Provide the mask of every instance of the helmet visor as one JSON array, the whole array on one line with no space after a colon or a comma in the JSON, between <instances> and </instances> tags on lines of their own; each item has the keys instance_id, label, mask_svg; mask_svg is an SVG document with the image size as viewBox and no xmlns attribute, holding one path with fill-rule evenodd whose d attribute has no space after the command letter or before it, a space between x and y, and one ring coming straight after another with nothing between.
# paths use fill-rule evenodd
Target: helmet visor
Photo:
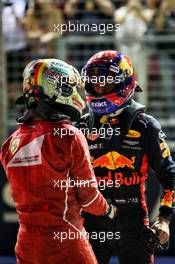
<instances>
[{"instance_id":1,"label":"helmet visor","mask_svg":"<svg viewBox=\"0 0 175 264\"><path fill-rule=\"evenodd\" d=\"M83 76L85 83L85 89L88 95L101 95L108 94L114 91L115 90L117 86L119 89L117 90L120 90L121 85L121 81L120 74L115 74L117 73L113 71L109 71L108 69L92 68L94 69L89 69L86 71L86 75Z\"/></svg>"}]
</instances>

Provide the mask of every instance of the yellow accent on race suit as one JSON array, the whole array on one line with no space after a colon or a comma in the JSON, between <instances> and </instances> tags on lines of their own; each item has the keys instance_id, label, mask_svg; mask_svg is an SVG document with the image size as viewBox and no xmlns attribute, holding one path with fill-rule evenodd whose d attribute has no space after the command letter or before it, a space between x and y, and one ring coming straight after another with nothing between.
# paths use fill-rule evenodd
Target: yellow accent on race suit
<instances>
[{"instance_id":1,"label":"yellow accent on race suit","mask_svg":"<svg viewBox=\"0 0 175 264\"><path fill-rule=\"evenodd\" d=\"M167 143L165 141L160 143L160 148L163 149L167 148Z\"/></svg>"},{"instance_id":2,"label":"yellow accent on race suit","mask_svg":"<svg viewBox=\"0 0 175 264\"><path fill-rule=\"evenodd\" d=\"M141 137L141 133L135 130L129 130L127 134L124 136L131 138L137 138Z\"/></svg>"},{"instance_id":3,"label":"yellow accent on race suit","mask_svg":"<svg viewBox=\"0 0 175 264\"><path fill-rule=\"evenodd\" d=\"M167 158L166 157L170 156L170 149L168 147L163 151L162 156L163 158Z\"/></svg>"},{"instance_id":4,"label":"yellow accent on race suit","mask_svg":"<svg viewBox=\"0 0 175 264\"><path fill-rule=\"evenodd\" d=\"M16 138L14 139L13 139L10 145L10 151L12 155L16 152L19 146L20 140L20 138Z\"/></svg>"}]
</instances>

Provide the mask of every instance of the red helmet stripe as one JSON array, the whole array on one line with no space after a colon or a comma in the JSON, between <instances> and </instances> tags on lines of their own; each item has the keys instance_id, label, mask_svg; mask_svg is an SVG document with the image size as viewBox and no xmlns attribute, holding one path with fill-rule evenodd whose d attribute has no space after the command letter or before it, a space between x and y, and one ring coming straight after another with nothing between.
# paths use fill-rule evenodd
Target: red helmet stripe
<instances>
[{"instance_id":1,"label":"red helmet stripe","mask_svg":"<svg viewBox=\"0 0 175 264\"><path fill-rule=\"evenodd\" d=\"M43 63L42 61L40 64L39 62L35 70L34 75L34 85L37 86L38 84L38 77L39 71Z\"/></svg>"}]
</instances>

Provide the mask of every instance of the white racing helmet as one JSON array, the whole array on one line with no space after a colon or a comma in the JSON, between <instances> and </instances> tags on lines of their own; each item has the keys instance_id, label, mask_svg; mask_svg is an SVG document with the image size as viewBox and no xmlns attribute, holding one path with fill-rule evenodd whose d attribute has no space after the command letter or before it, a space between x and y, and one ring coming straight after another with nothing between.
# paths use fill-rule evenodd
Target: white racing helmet
<instances>
[{"instance_id":1,"label":"white racing helmet","mask_svg":"<svg viewBox=\"0 0 175 264\"><path fill-rule=\"evenodd\" d=\"M50 105L50 107L66 115L70 116L71 120L75 121L81 117L83 110L85 106L85 103L79 94L78 89L84 88L84 83L81 78L79 72L72 66L63 61L56 59L38 59L30 62L25 68L23 74L23 96L17 99L16 104L25 104L27 109L37 109L37 108L41 101L45 103Z\"/></svg>"}]
</instances>

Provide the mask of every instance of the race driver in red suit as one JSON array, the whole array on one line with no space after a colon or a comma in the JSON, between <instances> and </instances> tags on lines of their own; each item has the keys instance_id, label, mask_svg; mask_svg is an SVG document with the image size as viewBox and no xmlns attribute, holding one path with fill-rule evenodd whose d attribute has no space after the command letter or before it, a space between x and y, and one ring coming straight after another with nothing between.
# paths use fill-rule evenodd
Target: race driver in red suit
<instances>
[{"instance_id":1,"label":"race driver in red suit","mask_svg":"<svg viewBox=\"0 0 175 264\"><path fill-rule=\"evenodd\" d=\"M83 68L82 75L85 81L85 87L87 103L90 111L80 119L79 128L86 132L92 163L96 177L99 183L99 187L105 198L112 202L118 209L117 217L112 221L105 217L101 217L92 215L87 212L83 213L85 220L85 228L89 233L96 232L120 232L120 239L117 237L108 237L103 243L98 239L90 239L99 264L108 264L111 256L117 253L119 258L120 264L149 264L153 263L153 254L155 246L159 239L161 244L165 244L169 238L169 223L173 214L175 182L175 164L171 156L164 134L158 121L153 117L145 113L144 106L133 100L134 92L138 92L142 89L137 85L132 64L128 57L117 51L106 50L98 53L91 57ZM149 223L149 218L145 195L145 186L148 176L148 165L154 171L162 187L162 197L157 221L151 226ZM154 240L156 243L149 243ZM156 233L157 237L152 235Z\"/></svg>"},{"instance_id":2,"label":"race driver in red suit","mask_svg":"<svg viewBox=\"0 0 175 264\"><path fill-rule=\"evenodd\" d=\"M27 65L24 71L24 75L23 96L17 99L17 104L24 104L26 109L24 115L18 118L19 127L7 140L2 146L1 157L2 162L9 180L12 194L19 217L19 223L20 225L15 250L16 256L18 264L73 264L97 264L96 258L86 237L80 215L81 208L92 214L114 216L114 207L109 205L98 190L96 181L91 164L87 143L82 133L72 126L70 120L75 121L81 116L84 104L76 89L82 85L79 74L75 68L62 61L54 59L34 60Z\"/></svg>"}]
</instances>

